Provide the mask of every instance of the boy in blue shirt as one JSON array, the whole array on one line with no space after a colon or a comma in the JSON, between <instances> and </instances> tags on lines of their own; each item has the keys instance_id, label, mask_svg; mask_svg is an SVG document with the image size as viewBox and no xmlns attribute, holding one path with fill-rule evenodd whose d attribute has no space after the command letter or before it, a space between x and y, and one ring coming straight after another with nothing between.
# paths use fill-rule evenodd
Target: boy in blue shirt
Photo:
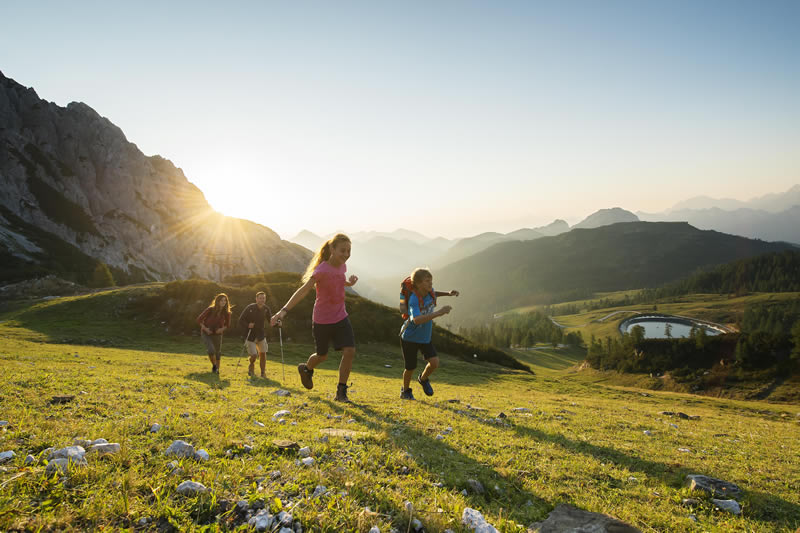
<instances>
[{"instance_id":1,"label":"boy in blue shirt","mask_svg":"<svg viewBox=\"0 0 800 533\"><path fill-rule=\"evenodd\" d=\"M433 396L433 389L428 378L439 367L439 359L436 351L431 341L433 324L433 319L447 314L452 310L451 306L444 306L438 311L434 311L437 296L458 296L459 292L455 290L447 292L434 292L432 286L432 274L428 269L418 268L411 275L414 290L408 298L408 311L409 317L404 324L400 334L402 351L404 360L403 386L400 398L414 400L410 384L413 372L417 367L417 352L421 351L427 364L423 371L417 378L426 395Z\"/></svg>"}]
</instances>

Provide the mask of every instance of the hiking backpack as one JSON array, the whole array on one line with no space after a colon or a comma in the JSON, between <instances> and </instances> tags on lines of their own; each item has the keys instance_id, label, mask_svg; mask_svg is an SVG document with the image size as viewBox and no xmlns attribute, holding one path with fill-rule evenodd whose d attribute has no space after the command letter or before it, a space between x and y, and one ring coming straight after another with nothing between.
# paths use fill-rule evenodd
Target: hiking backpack
<instances>
[{"instance_id":1,"label":"hiking backpack","mask_svg":"<svg viewBox=\"0 0 800 533\"><path fill-rule=\"evenodd\" d=\"M416 291L410 276L405 278L401 284L401 297L399 307L402 312L402 317L405 321L409 318L408 309L411 293L416 294L418 298L421 307L423 304L425 294ZM436 302L436 296L435 291L431 290L430 295L433 300L434 306ZM403 306L405 306L405 311L403 311Z\"/></svg>"}]
</instances>

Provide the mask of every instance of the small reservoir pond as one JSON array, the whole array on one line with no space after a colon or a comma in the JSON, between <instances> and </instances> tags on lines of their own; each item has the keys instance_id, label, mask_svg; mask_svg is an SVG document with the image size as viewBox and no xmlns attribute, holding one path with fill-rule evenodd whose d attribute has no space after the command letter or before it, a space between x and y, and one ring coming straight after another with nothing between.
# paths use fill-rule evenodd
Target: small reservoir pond
<instances>
[{"instance_id":1,"label":"small reservoir pond","mask_svg":"<svg viewBox=\"0 0 800 533\"><path fill-rule=\"evenodd\" d=\"M637 325L644 327L644 334L645 338L667 338L666 332L668 323L670 328L670 336L673 338L688 338L693 327L704 328L706 335L717 335L725 332L724 328L720 326L683 317L663 315L638 315L622 321L619 328L622 333L630 333L632 328Z\"/></svg>"}]
</instances>

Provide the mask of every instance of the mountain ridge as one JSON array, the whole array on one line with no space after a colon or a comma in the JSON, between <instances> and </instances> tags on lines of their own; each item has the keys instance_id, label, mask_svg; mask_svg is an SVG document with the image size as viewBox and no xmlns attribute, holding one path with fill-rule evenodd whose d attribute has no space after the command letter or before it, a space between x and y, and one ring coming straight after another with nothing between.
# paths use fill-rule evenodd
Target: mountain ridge
<instances>
[{"instance_id":1,"label":"mountain ridge","mask_svg":"<svg viewBox=\"0 0 800 533\"><path fill-rule=\"evenodd\" d=\"M59 253L64 260L60 273L72 278L84 276L67 263L82 254L84 263L90 259L136 281L181 279L196 276L214 278L236 267L238 273L257 272L267 269L301 271L310 254L298 245L282 240L273 230L250 221L223 216L210 208L202 192L186 178L182 170L161 156L146 156L127 138L122 130L85 103L72 102L64 108L40 98L34 89L25 87L0 73L0 244L0 253L12 267L2 270L5 282L32 273L45 273L45 256Z\"/></svg>"},{"instance_id":2,"label":"mountain ridge","mask_svg":"<svg viewBox=\"0 0 800 533\"><path fill-rule=\"evenodd\" d=\"M447 317L454 321L481 317L486 318L497 312L521 306L585 298L598 291L610 291L654 287L680 279L700 269L764 253L796 248L786 243L772 243L695 228L684 222L628 222L588 229L579 228L557 236L528 241L518 241L499 243L479 253L447 266L437 272L437 285L462 291L456 311Z\"/></svg>"}]
</instances>

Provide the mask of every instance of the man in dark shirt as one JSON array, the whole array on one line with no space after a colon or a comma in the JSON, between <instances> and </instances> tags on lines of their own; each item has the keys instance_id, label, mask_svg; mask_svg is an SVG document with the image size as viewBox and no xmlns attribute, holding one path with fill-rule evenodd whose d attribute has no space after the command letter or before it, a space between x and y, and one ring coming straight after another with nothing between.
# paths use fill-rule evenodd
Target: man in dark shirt
<instances>
[{"instance_id":1,"label":"man in dark shirt","mask_svg":"<svg viewBox=\"0 0 800 533\"><path fill-rule=\"evenodd\" d=\"M256 301L248 305L241 314L238 320L238 324L248 330L247 340L246 344L250 362L248 370L248 375L253 376L256 357L258 356L260 364L261 377L266 378L265 370L266 364L266 354L268 347L265 330L265 320L272 315L266 304L266 294L263 292L258 292L255 297Z\"/></svg>"}]
</instances>

